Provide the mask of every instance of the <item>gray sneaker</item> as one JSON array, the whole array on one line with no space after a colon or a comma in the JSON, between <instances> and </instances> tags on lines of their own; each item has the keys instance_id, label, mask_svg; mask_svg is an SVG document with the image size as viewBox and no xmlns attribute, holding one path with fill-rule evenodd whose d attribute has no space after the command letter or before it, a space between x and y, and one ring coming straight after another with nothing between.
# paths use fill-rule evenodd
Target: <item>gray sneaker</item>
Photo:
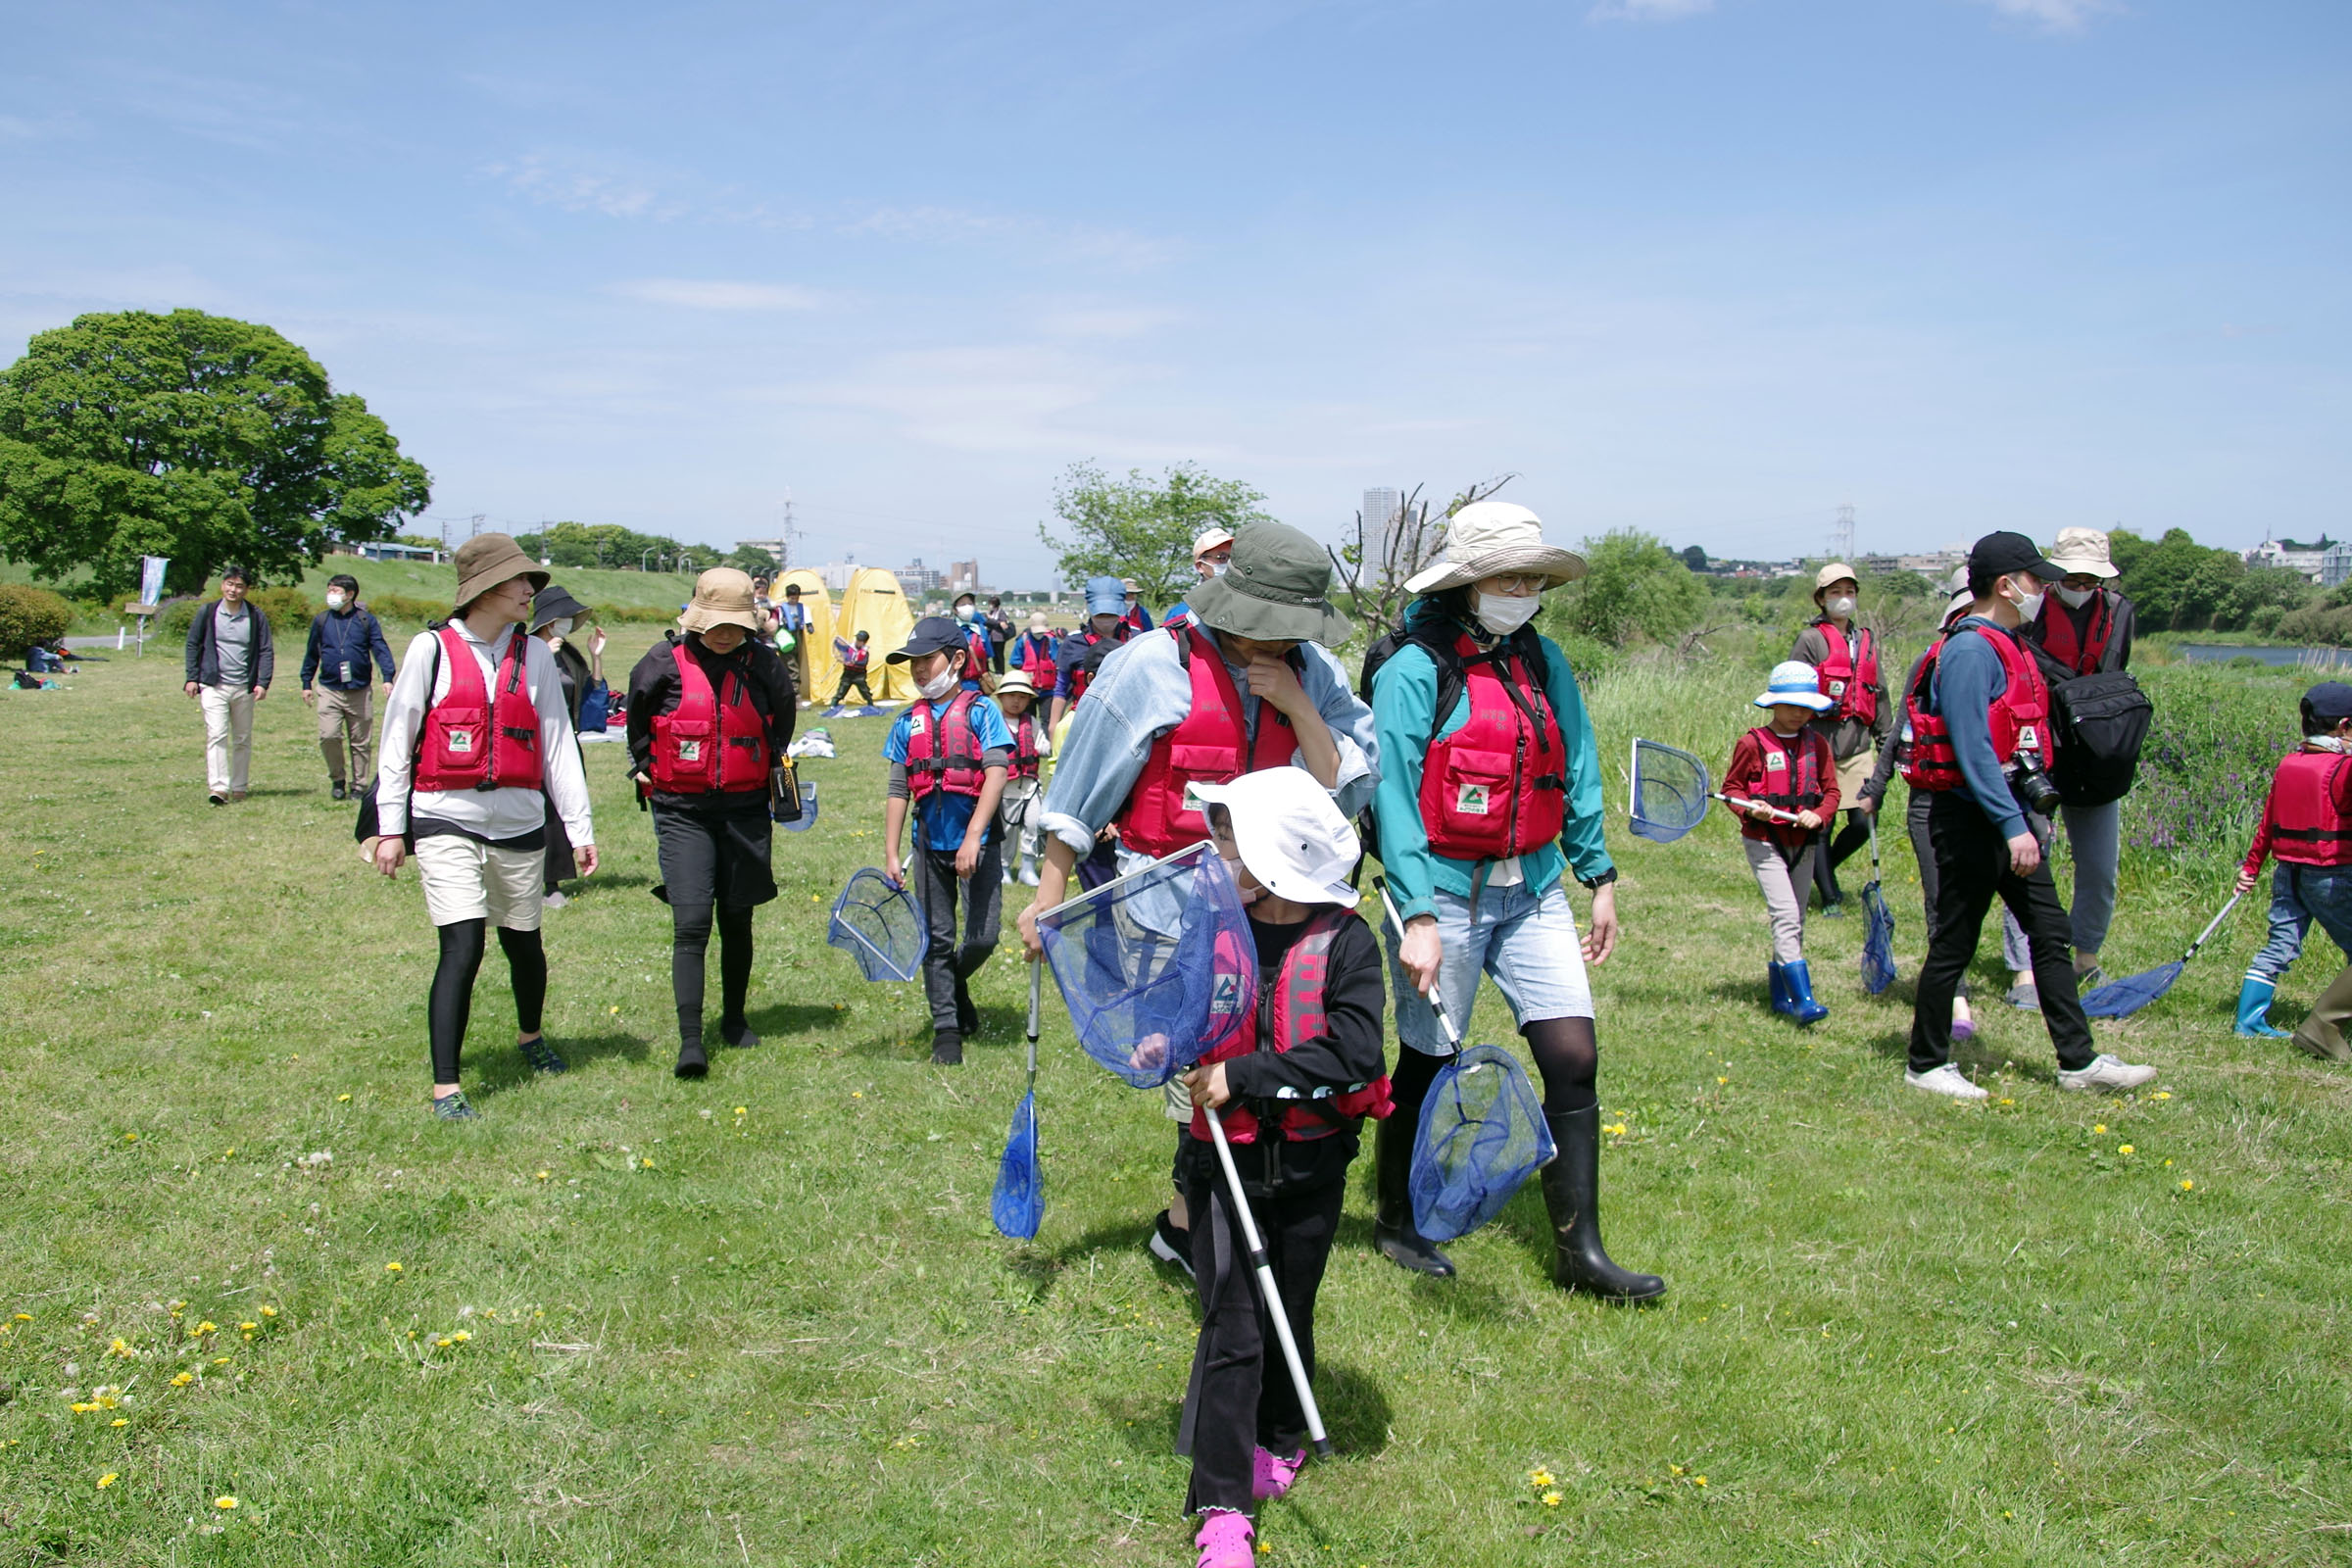
<instances>
[{"instance_id":1,"label":"gray sneaker","mask_svg":"<svg viewBox=\"0 0 2352 1568\"><path fill-rule=\"evenodd\" d=\"M458 1120L478 1118L478 1112L470 1105L462 1090L436 1099L432 1102L432 1114L439 1119Z\"/></svg>"},{"instance_id":2,"label":"gray sneaker","mask_svg":"<svg viewBox=\"0 0 2352 1568\"><path fill-rule=\"evenodd\" d=\"M2056 1083L2061 1090L2076 1091L2098 1089L2121 1091L2136 1089L2158 1076L2158 1069L2151 1065L2126 1063L2112 1054L2101 1054L2089 1064L2079 1070L2059 1070Z\"/></svg>"},{"instance_id":3,"label":"gray sneaker","mask_svg":"<svg viewBox=\"0 0 2352 1568\"><path fill-rule=\"evenodd\" d=\"M2023 1010L2039 1012L2040 1008L2037 987L2031 982L2010 987L2004 998L2007 1004Z\"/></svg>"}]
</instances>

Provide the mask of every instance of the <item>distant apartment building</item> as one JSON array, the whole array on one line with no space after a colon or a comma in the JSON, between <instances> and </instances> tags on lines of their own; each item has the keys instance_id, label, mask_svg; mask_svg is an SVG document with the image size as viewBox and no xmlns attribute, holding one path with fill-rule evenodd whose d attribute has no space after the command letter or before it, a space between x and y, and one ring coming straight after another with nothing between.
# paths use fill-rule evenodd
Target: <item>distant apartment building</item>
<instances>
[{"instance_id":1,"label":"distant apartment building","mask_svg":"<svg viewBox=\"0 0 2352 1568\"><path fill-rule=\"evenodd\" d=\"M2324 534L2318 542L2310 543L2266 538L2263 543L2244 553L2243 559L2250 567L2269 567L2292 570L2314 582L2328 583L2326 559L2331 548L2340 548Z\"/></svg>"},{"instance_id":2,"label":"distant apartment building","mask_svg":"<svg viewBox=\"0 0 2352 1568\"><path fill-rule=\"evenodd\" d=\"M946 586L953 593L978 593L981 583L977 560L951 563L946 575Z\"/></svg>"},{"instance_id":3,"label":"distant apartment building","mask_svg":"<svg viewBox=\"0 0 2352 1568\"><path fill-rule=\"evenodd\" d=\"M2332 588L2352 579L2352 543L2336 542L2328 544L2322 554L2320 583L2326 587Z\"/></svg>"},{"instance_id":4,"label":"distant apartment building","mask_svg":"<svg viewBox=\"0 0 2352 1568\"><path fill-rule=\"evenodd\" d=\"M946 575L935 568L925 567L919 557L913 559L907 565L898 569L896 574L905 595L910 601L921 595L939 591L946 583Z\"/></svg>"},{"instance_id":5,"label":"distant apartment building","mask_svg":"<svg viewBox=\"0 0 2352 1568\"><path fill-rule=\"evenodd\" d=\"M757 550L766 553L779 567L785 564L788 544L784 539L737 540L734 547L739 551Z\"/></svg>"},{"instance_id":6,"label":"distant apartment building","mask_svg":"<svg viewBox=\"0 0 2352 1568\"><path fill-rule=\"evenodd\" d=\"M852 556L844 561L829 563L821 568L821 575L828 589L834 592L845 592L849 586L851 578L862 567Z\"/></svg>"}]
</instances>

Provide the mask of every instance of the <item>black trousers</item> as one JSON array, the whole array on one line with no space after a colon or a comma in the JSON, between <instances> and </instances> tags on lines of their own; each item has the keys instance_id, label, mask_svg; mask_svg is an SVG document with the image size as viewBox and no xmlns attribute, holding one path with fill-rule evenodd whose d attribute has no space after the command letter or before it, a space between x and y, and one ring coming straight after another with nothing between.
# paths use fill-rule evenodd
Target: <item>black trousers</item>
<instances>
[{"instance_id":1,"label":"black trousers","mask_svg":"<svg viewBox=\"0 0 2352 1568\"><path fill-rule=\"evenodd\" d=\"M776 897L770 861L772 827L761 793L756 809L725 811L674 808L656 802L652 808L662 884L654 891L670 906L673 924L672 983L682 1044L702 1042L708 950L715 923L721 946L722 1025L742 1026L754 956L752 908Z\"/></svg>"},{"instance_id":2,"label":"black trousers","mask_svg":"<svg viewBox=\"0 0 2352 1568\"><path fill-rule=\"evenodd\" d=\"M1258 1289L1239 1220L1211 1143L1193 1144L1187 1186L1194 1262L1202 1317L1178 1446L1194 1460L1185 1512L1212 1509L1253 1512L1252 1478L1255 1446L1286 1455L1305 1446L1305 1418ZM1340 1180L1301 1190L1285 1187L1250 1202L1295 1340L1310 1381L1314 1371L1314 1304L1342 1211L1346 1185ZM1246 1180L1257 1169L1262 1146L1237 1146L1233 1152Z\"/></svg>"},{"instance_id":3,"label":"black trousers","mask_svg":"<svg viewBox=\"0 0 2352 1568\"><path fill-rule=\"evenodd\" d=\"M854 684L866 706L873 706L873 696L867 684L867 671L863 668L844 668L831 706L841 706Z\"/></svg>"},{"instance_id":4,"label":"black trousers","mask_svg":"<svg viewBox=\"0 0 2352 1568\"><path fill-rule=\"evenodd\" d=\"M1936 793L1929 810L1929 833L1936 882L1929 952L1919 976L1909 1053L1909 1067L1925 1073L1949 1061L1952 997L1979 945L1983 923L1996 896L2006 905L2029 937L2041 1012L2062 1069L2086 1067L2098 1054L2079 998L2072 958L2072 925L2045 858L2029 877L2014 873L2005 838L1963 790Z\"/></svg>"},{"instance_id":5,"label":"black trousers","mask_svg":"<svg viewBox=\"0 0 2352 1568\"><path fill-rule=\"evenodd\" d=\"M1924 930L1933 934L1939 885L1929 826L1934 792L1911 789L1907 792L1906 828L1914 853L1923 892ZM1957 984L1956 995L1965 999L1973 998L1971 984L1964 971Z\"/></svg>"},{"instance_id":6,"label":"black trousers","mask_svg":"<svg viewBox=\"0 0 2352 1568\"><path fill-rule=\"evenodd\" d=\"M993 837L984 848L968 884L956 876L956 852L916 848L909 870L915 900L925 918L927 941L922 975L935 1032L963 1032L960 1016L971 1009L967 982L993 953L1000 939L1002 918L1002 842ZM958 933L958 894L962 895L962 930Z\"/></svg>"}]
</instances>

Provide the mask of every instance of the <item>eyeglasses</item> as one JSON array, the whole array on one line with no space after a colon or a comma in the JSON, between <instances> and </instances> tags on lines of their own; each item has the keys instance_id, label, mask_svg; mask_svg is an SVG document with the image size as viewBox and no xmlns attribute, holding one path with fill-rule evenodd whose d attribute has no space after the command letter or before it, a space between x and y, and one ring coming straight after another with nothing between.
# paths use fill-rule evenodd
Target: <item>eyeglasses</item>
<instances>
[{"instance_id":1,"label":"eyeglasses","mask_svg":"<svg viewBox=\"0 0 2352 1568\"><path fill-rule=\"evenodd\" d=\"M1543 573L1500 573L1482 579L1481 586L1493 585L1494 590L1505 595L1515 596L1540 593L1548 586L1549 578Z\"/></svg>"}]
</instances>

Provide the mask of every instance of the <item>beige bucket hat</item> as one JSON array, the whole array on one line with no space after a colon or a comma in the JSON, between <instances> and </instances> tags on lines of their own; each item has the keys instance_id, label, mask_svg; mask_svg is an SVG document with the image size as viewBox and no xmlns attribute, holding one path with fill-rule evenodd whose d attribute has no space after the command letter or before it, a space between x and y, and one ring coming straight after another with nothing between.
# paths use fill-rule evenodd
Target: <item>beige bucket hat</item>
<instances>
[{"instance_id":1,"label":"beige bucket hat","mask_svg":"<svg viewBox=\"0 0 2352 1568\"><path fill-rule=\"evenodd\" d=\"M998 678L996 695L1000 697L1011 694L1024 694L1035 698L1037 689L1027 671L1017 668L1013 668Z\"/></svg>"},{"instance_id":2,"label":"beige bucket hat","mask_svg":"<svg viewBox=\"0 0 2352 1568\"><path fill-rule=\"evenodd\" d=\"M734 624L756 634L762 629L762 618L755 603L752 578L740 569L715 566L699 574L691 603L677 620L682 632L700 633L715 625Z\"/></svg>"},{"instance_id":3,"label":"beige bucket hat","mask_svg":"<svg viewBox=\"0 0 2352 1568\"><path fill-rule=\"evenodd\" d=\"M2109 538L2106 532L2086 527L2068 527L2060 530L2047 559L2051 564L2061 567L2066 574L2083 573L2103 579L2112 579L2121 574L2111 564Z\"/></svg>"},{"instance_id":4,"label":"beige bucket hat","mask_svg":"<svg viewBox=\"0 0 2352 1568\"><path fill-rule=\"evenodd\" d=\"M1850 564L1842 562L1833 562L1826 564L1817 572L1814 596L1818 604L1823 594L1838 580L1853 580L1859 585L1859 575Z\"/></svg>"},{"instance_id":5,"label":"beige bucket hat","mask_svg":"<svg viewBox=\"0 0 2352 1568\"><path fill-rule=\"evenodd\" d=\"M1461 586L1497 573L1542 572L1550 588L1583 577L1588 564L1576 552L1544 544L1540 519L1530 509L1514 504L1483 500L1464 507L1450 516L1443 557L1406 581L1407 592L1428 594Z\"/></svg>"},{"instance_id":6,"label":"beige bucket hat","mask_svg":"<svg viewBox=\"0 0 2352 1568\"><path fill-rule=\"evenodd\" d=\"M468 539L455 551L453 561L459 581L454 605L461 611L484 593L519 576L529 579L534 595L547 587L552 574L524 553L511 536L501 533L484 533Z\"/></svg>"}]
</instances>

